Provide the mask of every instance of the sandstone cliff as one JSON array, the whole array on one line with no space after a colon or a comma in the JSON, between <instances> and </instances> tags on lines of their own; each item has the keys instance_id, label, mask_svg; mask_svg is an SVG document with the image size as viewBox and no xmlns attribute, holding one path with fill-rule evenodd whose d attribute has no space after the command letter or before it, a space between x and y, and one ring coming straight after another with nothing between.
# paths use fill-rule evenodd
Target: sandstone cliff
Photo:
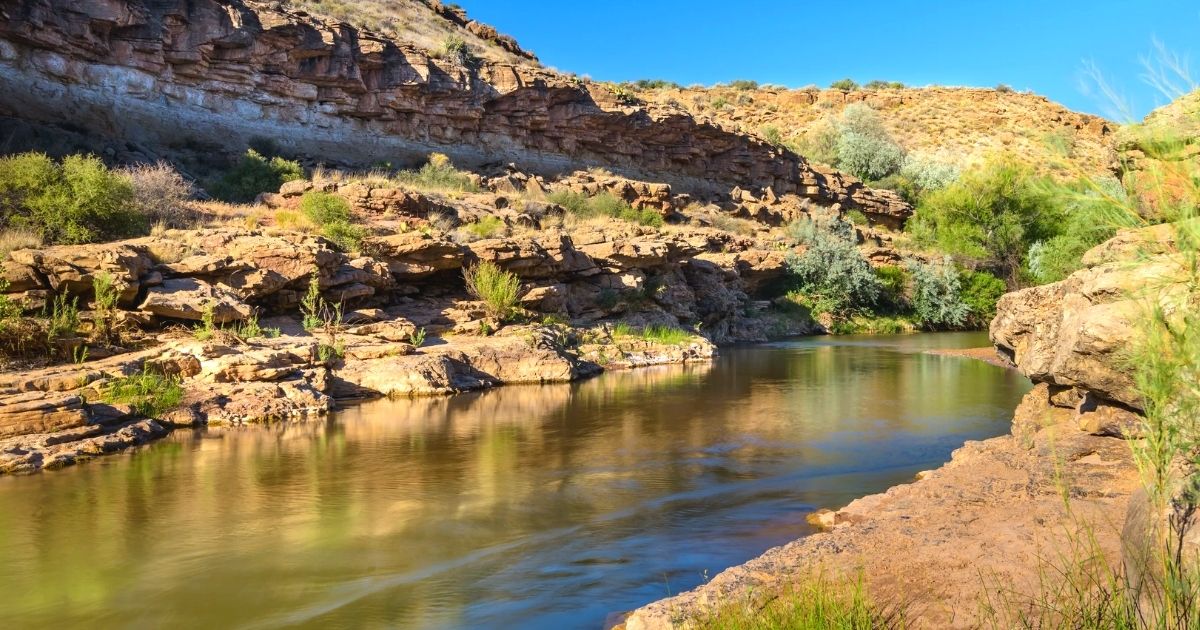
<instances>
[{"instance_id":1,"label":"sandstone cliff","mask_svg":"<svg viewBox=\"0 0 1200 630\"><path fill-rule=\"evenodd\" d=\"M146 159L153 156L238 154L255 138L269 139L283 152L314 162L354 165L418 163L431 151L444 152L464 167L510 163L549 174L602 165L632 176L673 183L682 193L727 196L733 187L774 195L796 194L824 205L838 204L889 217L908 215L908 206L891 192L870 190L853 178L811 166L802 158L755 138L698 120L677 105L640 103L603 85L576 80L532 65L463 55L432 56L427 49L269 3L238 0L151 2L143 0L6 0L0 4L0 111L8 143L46 146L52 131L66 133L68 148L99 145L114 160ZM432 5L411 5L409 9L432 11Z\"/></svg>"}]
</instances>

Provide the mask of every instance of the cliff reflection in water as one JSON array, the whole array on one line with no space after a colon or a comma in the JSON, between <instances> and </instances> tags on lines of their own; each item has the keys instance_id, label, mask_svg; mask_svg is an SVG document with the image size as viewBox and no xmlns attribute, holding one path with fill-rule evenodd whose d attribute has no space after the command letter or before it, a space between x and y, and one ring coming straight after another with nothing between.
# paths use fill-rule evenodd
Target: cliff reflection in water
<instances>
[{"instance_id":1,"label":"cliff reflection in water","mask_svg":"<svg viewBox=\"0 0 1200 630\"><path fill-rule=\"evenodd\" d=\"M330 421L240 430L185 432L138 452L40 476L0 480L0 609L13 626L48 625L214 627L342 626L595 628L609 611L625 609L689 587L723 568L809 531L803 516L814 507L834 506L905 480L918 470L935 466L964 441L1003 433L1026 384L1013 373L969 359L919 354L920 347L981 344L981 336L925 335L878 339L817 340L727 351L716 363L613 373L572 385L512 387L455 397L373 402L343 411Z\"/></svg>"}]
</instances>

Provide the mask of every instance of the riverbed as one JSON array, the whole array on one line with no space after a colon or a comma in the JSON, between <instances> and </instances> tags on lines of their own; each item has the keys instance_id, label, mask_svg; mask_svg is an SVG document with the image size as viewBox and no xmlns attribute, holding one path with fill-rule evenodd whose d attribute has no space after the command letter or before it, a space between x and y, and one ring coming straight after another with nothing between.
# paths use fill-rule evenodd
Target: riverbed
<instances>
[{"instance_id":1,"label":"riverbed","mask_svg":"<svg viewBox=\"0 0 1200 630\"><path fill-rule=\"evenodd\" d=\"M963 442L1006 433L1013 409L1030 385L1015 372L968 358L930 354L925 350L987 345L985 334L953 334L818 338L724 350L714 363L614 372L573 384L510 387L443 398L372 402L343 410L327 420L264 427L179 431L149 447L58 471L0 480L0 614L3 627L271 628L296 627L511 628L599 628L607 613L631 608L684 590L771 547L810 534L805 515L910 480L917 471L938 467Z\"/></svg>"}]
</instances>

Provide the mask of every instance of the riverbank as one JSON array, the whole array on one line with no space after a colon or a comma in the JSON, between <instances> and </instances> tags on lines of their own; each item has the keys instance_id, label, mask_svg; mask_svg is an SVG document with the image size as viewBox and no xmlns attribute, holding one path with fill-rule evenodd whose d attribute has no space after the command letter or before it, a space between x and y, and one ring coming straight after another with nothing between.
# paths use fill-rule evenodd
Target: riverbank
<instances>
[{"instance_id":1,"label":"riverbank","mask_svg":"<svg viewBox=\"0 0 1200 630\"><path fill-rule=\"evenodd\" d=\"M409 319L387 319L347 326L337 332L305 331L296 319L280 317L263 321L263 326L280 330L278 336L244 339L228 333L202 340L190 332L164 332L150 347L82 364L68 364L0 376L0 473L26 473L61 467L150 442L177 428L267 423L323 416L342 402L382 397L445 395L509 384L568 382L614 369L706 361L716 355L716 346L699 335L682 335L680 340L662 341L623 331L573 329L560 325L508 325L493 336L447 335L425 339L419 348L410 343L414 327ZM177 405L150 418L134 404L105 402L105 388L114 381L148 372L176 377L183 392ZM323 349L337 347L335 355Z\"/></svg>"},{"instance_id":2,"label":"riverbank","mask_svg":"<svg viewBox=\"0 0 1200 630\"><path fill-rule=\"evenodd\" d=\"M1044 580L1054 580L1075 551L1091 536L1108 564L1121 562L1121 532L1130 495L1139 485L1128 444L1120 438L1091 435L1080 431L1073 411L1050 404L1049 387L1041 384L1027 395L1015 414L1012 435L967 444L954 452L951 462L916 481L855 501L833 513L832 528L771 550L756 559L724 571L699 588L637 609L616 627L631 630L675 628L682 619L703 618L712 610L731 605L761 606L790 585L817 574L853 579L860 574L873 599L882 606L895 605L908 611L913 628L975 628L991 624L1007 628L1014 616L1046 603L1038 599Z\"/></svg>"}]
</instances>

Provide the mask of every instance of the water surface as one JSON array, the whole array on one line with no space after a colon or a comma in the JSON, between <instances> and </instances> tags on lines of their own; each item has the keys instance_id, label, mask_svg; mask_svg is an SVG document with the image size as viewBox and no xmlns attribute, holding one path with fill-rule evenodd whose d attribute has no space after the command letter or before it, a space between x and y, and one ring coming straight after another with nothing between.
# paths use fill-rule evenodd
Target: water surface
<instances>
[{"instance_id":1,"label":"water surface","mask_svg":"<svg viewBox=\"0 0 1200 630\"><path fill-rule=\"evenodd\" d=\"M627 609L696 585L724 568L811 532L803 517L818 507L834 507L909 479L917 471L937 466L965 441L1003 434L1027 383L1014 373L974 360L921 353L921 349L985 345L982 334L818 338L725 351L713 364L612 373L570 385L518 386L446 398L370 403L338 413L334 419L265 429L185 431L136 452L29 477L0 478L0 627L265 628L598 628L608 612Z\"/></svg>"}]
</instances>

